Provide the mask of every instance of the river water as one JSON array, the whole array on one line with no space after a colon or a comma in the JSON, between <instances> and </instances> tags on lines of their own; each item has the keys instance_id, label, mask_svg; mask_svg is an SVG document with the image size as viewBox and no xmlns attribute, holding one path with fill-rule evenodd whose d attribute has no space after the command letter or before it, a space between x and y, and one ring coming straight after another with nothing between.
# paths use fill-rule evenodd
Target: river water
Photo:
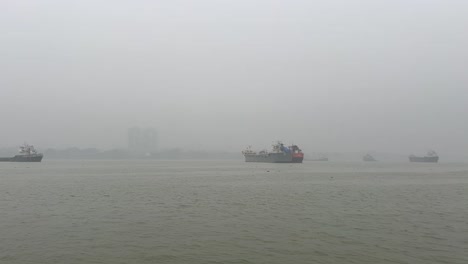
<instances>
[{"instance_id":1,"label":"river water","mask_svg":"<svg viewBox=\"0 0 468 264\"><path fill-rule=\"evenodd\" d=\"M0 263L186 263L422 263L468 263L468 164L366 163L307 162L303 164L273 164L245 163L240 160L224 161L57 161L45 160L41 163L0 163Z\"/></svg>"}]
</instances>

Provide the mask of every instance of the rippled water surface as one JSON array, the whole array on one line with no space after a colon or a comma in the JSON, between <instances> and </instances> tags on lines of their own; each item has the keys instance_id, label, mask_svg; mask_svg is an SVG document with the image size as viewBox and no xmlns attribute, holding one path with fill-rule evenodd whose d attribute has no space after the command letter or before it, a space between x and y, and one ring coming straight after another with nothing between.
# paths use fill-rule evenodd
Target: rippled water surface
<instances>
[{"instance_id":1,"label":"rippled water surface","mask_svg":"<svg viewBox=\"0 0 468 264\"><path fill-rule=\"evenodd\" d=\"M468 164L355 163L311 162L301 164L262 164L233 161L58 161L45 160L41 163L0 163L0 263L262 263L468 263Z\"/></svg>"}]
</instances>

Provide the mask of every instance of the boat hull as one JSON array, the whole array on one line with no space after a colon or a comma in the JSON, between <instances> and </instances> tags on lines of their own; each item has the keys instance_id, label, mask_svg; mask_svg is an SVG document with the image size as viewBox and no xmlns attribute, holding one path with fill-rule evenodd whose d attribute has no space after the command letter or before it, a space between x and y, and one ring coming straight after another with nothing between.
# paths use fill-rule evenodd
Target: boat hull
<instances>
[{"instance_id":1,"label":"boat hull","mask_svg":"<svg viewBox=\"0 0 468 264\"><path fill-rule=\"evenodd\" d=\"M437 163L439 159L439 157L438 156L424 157L410 156L409 159L410 162L422 162L433 163Z\"/></svg>"},{"instance_id":2,"label":"boat hull","mask_svg":"<svg viewBox=\"0 0 468 264\"><path fill-rule=\"evenodd\" d=\"M292 156L292 163L302 163L304 158L304 154L302 153L293 153Z\"/></svg>"},{"instance_id":3,"label":"boat hull","mask_svg":"<svg viewBox=\"0 0 468 264\"><path fill-rule=\"evenodd\" d=\"M247 162L252 162L273 163L293 163L293 159L291 153L268 153L264 154L250 154L244 155L246 163Z\"/></svg>"},{"instance_id":4,"label":"boat hull","mask_svg":"<svg viewBox=\"0 0 468 264\"><path fill-rule=\"evenodd\" d=\"M41 162L43 157L43 155L17 155L13 157L0 158L0 162Z\"/></svg>"},{"instance_id":5,"label":"boat hull","mask_svg":"<svg viewBox=\"0 0 468 264\"><path fill-rule=\"evenodd\" d=\"M303 157L293 157L291 163L302 163L303 161Z\"/></svg>"}]
</instances>

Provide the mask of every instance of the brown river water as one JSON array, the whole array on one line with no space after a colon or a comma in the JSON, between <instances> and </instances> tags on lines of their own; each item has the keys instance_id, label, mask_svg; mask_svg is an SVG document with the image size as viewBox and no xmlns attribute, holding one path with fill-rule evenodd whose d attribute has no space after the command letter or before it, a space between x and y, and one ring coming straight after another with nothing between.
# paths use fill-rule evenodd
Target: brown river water
<instances>
[{"instance_id":1,"label":"brown river water","mask_svg":"<svg viewBox=\"0 0 468 264\"><path fill-rule=\"evenodd\" d=\"M425 164L411 163L357 163L309 162L302 164L273 164L245 163L241 160L213 161L162 161L140 160L110 161L54 161L45 159L42 163L0 163L0 263L16 264L31 263L256 263L450 263L468 264L468 164L454 163Z\"/></svg>"}]
</instances>

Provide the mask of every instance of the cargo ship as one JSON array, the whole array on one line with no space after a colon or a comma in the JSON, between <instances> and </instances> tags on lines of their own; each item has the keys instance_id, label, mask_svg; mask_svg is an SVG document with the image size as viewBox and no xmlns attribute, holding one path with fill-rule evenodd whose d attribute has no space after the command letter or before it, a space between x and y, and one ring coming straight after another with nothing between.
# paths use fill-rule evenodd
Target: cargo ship
<instances>
[{"instance_id":1,"label":"cargo ship","mask_svg":"<svg viewBox=\"0 0 468 264\"><path fill-rule=\"evenodd\" d=\"M293 145L288 147L284 146L284 144L279 141L273 145L272 151L263 150L258 153L254 151L249 146L246 150L242 151L246 162L253 162L276 163L303 163L304 155L302 151L297 145Z\"/></svg>"},{"instance_id":2,"label":"cargo ship","mask_svg":"<svg viewBox=\"0 0 468 264\"><path fill-rule=\"evenodd\" d=\"M409 161L412 162L422 162L437 163L439 159L439 157L435 151L429 151L425 156L419 157L414 155L410 155L409 157Z\"/></svg>"},{"instance_id":3,"label":"cargo ship","mask_svg":"<svg viewBox=\"0 0 468 264\"><path fill-rule=\"evenodd\" d=\"M377 161L374 157L369 154L365 154L367 155L363 156L362 160L366 162L373 162Z\"/></svg>"},{"instance_id":4,"label":"cargo ship","mask_svg":"<svg viewBox=\"0 0 468 264\"><path fill-rule=\"evenodd\" d=\"M26 144L25 144L21 146L20 145L19 154L14 156L15 157L0 157L0 162L41 162L42 158L43 158L43 154L39 153L35 150L34 146Z\"/></svg>"}]
</instances>

